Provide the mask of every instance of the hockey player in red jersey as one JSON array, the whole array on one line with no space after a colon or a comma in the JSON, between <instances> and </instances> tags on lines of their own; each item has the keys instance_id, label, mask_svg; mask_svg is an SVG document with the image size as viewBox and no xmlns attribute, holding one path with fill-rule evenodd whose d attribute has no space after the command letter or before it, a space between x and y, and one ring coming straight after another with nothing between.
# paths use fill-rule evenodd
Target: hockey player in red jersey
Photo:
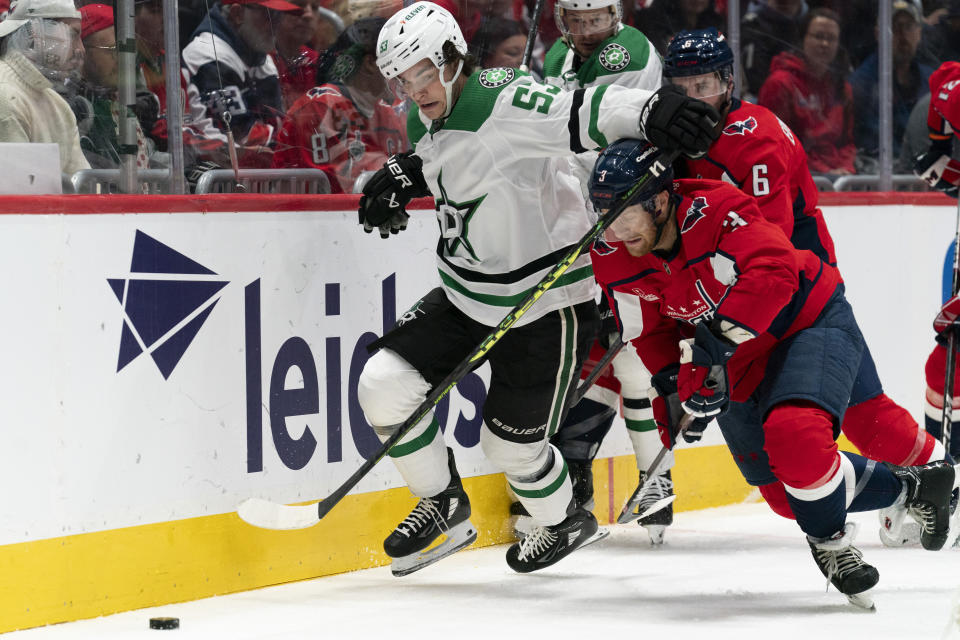
<instances>
[{"instance_id":1,"label":"hockey player in red jersey","mask_svg":"<svg viewBox=\"0 0 960 640\"><path fill-rule=\"evenodd\" d=\"M778 117L766 108L733 97L733 55L723 36L713 28L679 32L668 47L664 63L665 81L684 88L689 96L699 98L716 108L724 118L719 136L704 156L686 160L679 170L691 177L717 179L733 184L754 197L764 218L778 226L796 248L810 250L829 265L837 266L834 244L818 205L818 192L809 171L806 154L798 139ZM892 401L884 392L869 349L864 345L863 357L843 420L842 432L865 456L901 465L915 465L943 459L945 454L942 444L919 426L909 412ZM900 527L905 514L900 508L881 513L881 540L890 545L902 544L906 539ZM793 516L779 484L760 486L761 493L775 511L787 517ZM738 464L749 466L758 453L731 446Z\"/></svg>"},{"instance_id":2,"label":"hockey player in red jersey","mask_svg":"<svg viewBox=\"0 0 960 640\"><path fill-rule=\"evenodd\" d=\"M929 82L931 97L927 120L931 144L929 150L916 159L914 171L932 187L956 198L960 181L960 162L952 158L954 136L959 135L960 115L960 62L949 61L942 64L931 76ZM927 360L925 371L927 387L925 395L925 414L927 431L940 438L942 429L947 351L946 332L954 323L935 321L934 325L937 332L937 344ZM951 453L956 459L960 454L960 430L957 425L960 418L960 398L958 392L960 385L960 376L955 373L952 400ZM956 292L944 292L944 307L937 320L955 314L957 305ZM960 358L956 358L957 370L960 370ZM954 249L952 240L950 254Z\"/></svg>"},{"instance_id":3,"label":"hockey player in red jersey","mask_svg":"<svg viewBox=\"0 0 960 640\"><path fill-rule=\"evenodd\" d=\"M353 193L355 181L362 172L378 170L388 157L407 149L404 120L385 99L393 100L376 65L375 45L378 33L385 21L381 18L368 18L356 22L347 29L321 60L318 76L326 79L298 99L288 111L282 124L274 157L274 166L282 168L319 168L328 175L332 193Z\"/></svg>"},{"instance_id":4,"label":"hockey player in red jersey","mask_svg":"<svg viewBox=\"0 0 960 640\"><path fill-rule=\"evenodd\" d=\"M654 416L668 443L680 427L699 424L731 411L739 417L724 427L724 436L763 454L765 478L746 478L753 484L780 483L819 568L855 605L871 606L864 593L878 582L878 573L852 544L857 525L846 522L846 512L882 509L900 501L923 525L921 540L925 549L939 550L949 538L949 501L955 478L954 466L944 461L906 468L838 450L835 439L855 385L865 345L844 293L839 272L812 252L796 249L778 226L764 219L754 199L728 184L710 180L673 180L672 169L649 173L659 160L657 148L638 140L619 140L601 153L591 178L589 195L597 211L608 210L627 193L638 189L634 200L592 250L594 272L618 320L623 338L631 341L652 376Z\"/></svg>"}]
</instances>

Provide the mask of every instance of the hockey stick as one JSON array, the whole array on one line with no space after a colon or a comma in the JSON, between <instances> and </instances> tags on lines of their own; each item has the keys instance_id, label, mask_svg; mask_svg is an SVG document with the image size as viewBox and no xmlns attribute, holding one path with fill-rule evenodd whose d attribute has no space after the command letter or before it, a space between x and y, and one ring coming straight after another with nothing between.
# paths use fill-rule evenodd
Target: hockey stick
<instances>
[{"instance_id":1,"label":"hockey stick","mask_svg":"<svg viewBox=\"0 0 960 640\"><path fill-rule=\"evenodd\" d=\"M952 412L956 357L958 327L951 327L948 332L947 343L947 350L942 420L941 429L942 434L941 440L946 452L950 452L952 429ZM960 200L958 200L956 229L954 248L952 295L957 295L959 282L958 273L960 266Z\"/></svg>"},{"instance_id":2,"label":"hockey stick","mask_svg":"<svg viewBox=\"0 0 960 640\"><path fill-rule=\"evenodd\" d=\"M284 505L261 499L248 499L238 506L238 515L251 525L271 529L299 529L315 525L358 484L381 459L430 412L451 389L484 358L509 329L554 285L584 251L588 251L593 242L615 221L626 208L632 205L644 186L672 164L679 152L673 151L664 154L606 214L601 215L592 227L557 265L553 267L503 319L483 341L443 380L431 392L410 416L344 483L327 497L317 502L304 505Z\"/></svg>"},{"instance_id":3,"label":"hockey stick","mask_svg":"<svg viewBox=\"0 0 960 640\"><path fill-rule=\"evenodd\" d=\"M529 66L535 42L538 32L543 6L546 0L536 0L532 20L520 66L520 71L529 72Z\"/></svg>"},{"instance_id":4,"label":"hockey stick","mask_svg":"<svg viewBox=\"0 0 960 640\"><path fill-rule=\"evenodd\" d=\"M577 388L570 400L569 407L575 406L585 395L589 389L624 347L626 343L618 338L617 343L609 348L601 359Z\"/></svg>"}]
</instances>

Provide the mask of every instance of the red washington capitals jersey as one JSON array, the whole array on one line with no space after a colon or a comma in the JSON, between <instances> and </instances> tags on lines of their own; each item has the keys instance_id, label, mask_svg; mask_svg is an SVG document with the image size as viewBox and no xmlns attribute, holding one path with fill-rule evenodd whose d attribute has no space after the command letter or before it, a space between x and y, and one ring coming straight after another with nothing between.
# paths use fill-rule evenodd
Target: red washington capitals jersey
<instances>
[{"instance_id":1,"label":"red washington capitals jersey","mask_svg":"<svg viewBox=\"0 0 960 640\"><path fill-rule=\"evenodd\" d=\"M928 113L928 124L931 139L945 139L960 131L960 90L955 89L960 83L960 62L949 61L942 64L931 76L929 82L931 97L931 101Z\"/></svg>"},{"instance_id":2,"label":"red washington capitals jersey","mask_svg":"<svg viewBox=\"0 0 960 640\"><path fill-rule=\"evenodd\" d=\"M327 174L333 193L352 193L354 181L362 171L379 169L390 155L406 150L405 123L392 107L381 101L375 104L373 114L368 118L361 113L351 98L347 87L335 84L326 84L313 88L295 102L288 112L281 127L274 157L274 167L287 167L320 168Z\"/></svg>"},{"instance_id":3,"label":"red washington capitals jersey","mask_svg":"<svg viewBox=\"0 0 960 640\"><path fill-rule=\"evenodd\" d=\"M811 252L795 249L779 228L763 218L754 199L732 186L713 180L680 180L675 183L680 240L669 255L649 254L640 258L631 256L621 242L597 241L591 251L595 275L616 314L624 339L631 340L648 370L656 373L679 360L678 340L693 336L696 323L720 318L750 331L755 337L741 344L727 365L733 400L744 401L762 378L769 352L779 341L813 324L840 282L839 272Z\"/></svg>"},{"instance_id":4,"label":"red washington capitals jersey","mask_svg":"<svg viewBox=\"0 0 960 640\"><path fill-rule=\"evenodd\" d=\"M734 99L721 134L703 158L686 160L687 177L723 180L756 197L763 216L780 227L796 248L812 251L831 265L836 265L834 245L818 205L818 192L808 168L806 152L792 131L774 113L762 106Z\"/></svg>"}]
</instances>

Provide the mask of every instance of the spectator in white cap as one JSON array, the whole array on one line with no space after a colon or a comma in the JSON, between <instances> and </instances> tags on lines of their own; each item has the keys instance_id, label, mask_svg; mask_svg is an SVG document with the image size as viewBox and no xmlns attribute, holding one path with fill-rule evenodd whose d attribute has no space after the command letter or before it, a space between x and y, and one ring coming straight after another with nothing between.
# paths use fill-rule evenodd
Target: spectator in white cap
<instances>
[{"instance_id":1,"label":"spectator in white cap","mask_svg":"<svg viewBox=\"0 0 960 640\"><path fill-rule=\"evenodd\" d=\"M8 16L0 25L0 142L50 142L59 144L62 171L69 173L90 167L81 152L75 117L68 104L54 89L53 83L61 84L77 74L83 63L84 51L80 37L81 17L71 0L13 0Z\"/></svg>"}]
</instances>

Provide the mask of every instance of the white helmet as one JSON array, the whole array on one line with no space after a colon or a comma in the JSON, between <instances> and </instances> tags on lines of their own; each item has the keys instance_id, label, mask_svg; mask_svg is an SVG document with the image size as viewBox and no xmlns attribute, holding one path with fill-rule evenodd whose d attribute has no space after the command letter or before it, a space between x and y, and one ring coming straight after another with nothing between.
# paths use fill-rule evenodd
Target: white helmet
<instances>
[{"instance_id":1,"label":"white helmet","mask_svg":"<svg viewBox=\"0 0 960 640\"><path fill-rule=\"evenodd\" d=\"M557 27L568 46L573 49L572 35L581 35L572 31L565 19L565 11L590 11L598 9L609 8L612 14L612 23L611 28L618 32L623 13L621 0L557 0L555 7L555 20Z\"/></svg>"},{"instance_id":2,"label":"white helmet","mask_svg":"<svg viewBox=\"0 0 960 640\"><path fill-rule=\"evenodd\" d=\"M467 52L467 45L459 26L453 16L447 10L432 2L420 1L399 11L389 18L380 31L377 46L377 64L382 74L387 78L392 78L405 71L423 59L430 59L438 69L442 69L446 61L442 50L445 41L451 41L458 51L465 56Z\"/></svg>"}]
</instances>

